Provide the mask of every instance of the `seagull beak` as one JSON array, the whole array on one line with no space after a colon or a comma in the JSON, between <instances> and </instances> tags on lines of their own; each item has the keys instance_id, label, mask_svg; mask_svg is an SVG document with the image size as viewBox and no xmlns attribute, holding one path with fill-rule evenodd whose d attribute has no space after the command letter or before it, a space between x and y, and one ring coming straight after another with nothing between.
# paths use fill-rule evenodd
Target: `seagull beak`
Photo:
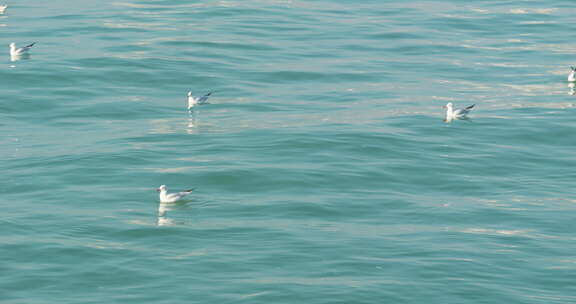
<instances>
[{"instance_id":1,"label":"seagull beak","mask_svg":"<svg viewBox=\"0 0 576 304\"><path fill-rule=\"evenodd\" d=\"M161 191L160 188L157 188L156 191L159 192Z\"/></svg>"}]
</instances>

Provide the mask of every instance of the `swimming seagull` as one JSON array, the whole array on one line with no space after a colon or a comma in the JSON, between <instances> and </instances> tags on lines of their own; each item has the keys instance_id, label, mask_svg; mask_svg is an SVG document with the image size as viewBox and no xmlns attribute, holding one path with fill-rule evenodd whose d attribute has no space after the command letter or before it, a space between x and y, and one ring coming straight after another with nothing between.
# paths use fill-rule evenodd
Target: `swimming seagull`
<instances>
[{"instance_id":1,"label":"swimming seagull","mask_svg":"<svg viewBox=\"0 0 576 304\"><path fill-rule=\"evenodd\" d=\"M443 107L447 109L446 114L446 121L450 121L454 119L461 119L466 118L468 113L472 110L475 105L475 104L469 106L463 109L453 109L453 104L450 102Z\"/></svg>"},{"instance_id":2,"label":"swimming seagull","mask_svg":"<svg viewBox=\"0 0 576 304\"><path fill-rule=\"evenodd\" d=\"M26 46L20 48L16 48L16 46L14 42L13 42L9 44L10 48L10 55L13 57L20 56L26 54L35 44L35 42Z\"/></svg>"},{"instance_id":3,"label":"swimming seagull","mask_svg":"<svg viewBox=\"0 0 576 304\"><path fill-rule=\"evenodd\" d=\"M4 14L4 13L8 6L6 5L0 5L0 14Z\"/></svg>"},{"instance_id":4,"label":"swimming seagull","mask_svg":"<svg viewBox=\"0 0 576 304\"><path fill-rule=\"evenodd\" d=\"M156 190L161 193L159 194L160 202L163 203L173 203L182 200L184 197L193 192L194 189L184 190L186 191L176 193L172 193L168 194L167 189L165 185L162 185Z\"/></svg>"},{"instance_id":5,"label":"swimming seagull","mask_svg":"<svg viewBox=\"0 0 576 304\"><path fill-rule=\"evenodd\" d=\"M195 97L193 96L191 91L190 90L187 94L187 104L188 110L192 110L194 106L199 105L209 104L207 101L209 97L213 92L210 92L203 96L199 97Z\"/></svg>"},{"instance_id":6,"label":"swimming seagull","mask_svg":"<svg viewBox=\"0 0 576 304\"><path fill-rule=\"evenodd\" d=\"M570 67L571 71L570 74L568 76L568 82L576 82L576 68L572 66Z\"/></svg>"}]
</instances>

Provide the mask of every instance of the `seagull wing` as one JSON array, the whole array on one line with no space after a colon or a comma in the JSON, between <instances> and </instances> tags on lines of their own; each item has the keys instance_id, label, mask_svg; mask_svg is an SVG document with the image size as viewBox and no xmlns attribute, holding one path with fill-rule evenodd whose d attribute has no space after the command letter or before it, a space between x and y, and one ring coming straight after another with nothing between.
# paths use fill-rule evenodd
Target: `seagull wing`
<instances>
[{"instance_id":1,"label":"seagull wing","mask_svg":"<svg viewBox=\"0 0 576 304\"><path fill-rule=\"evenodd\" d=\"M168 195L170 198L174 198L175 200L179 200L191 193L192 193L194 189L190 189L182 192L174 193Z\"/></svg>"},{"instance_id":2,"label":"seagull wing","mask_svg":"<svg viewBox=\"0 0 576 304\"><path fill-rule=\"evenodd\" d=\"M29 48L31 48L35 45L35 41L34 43L28 45L20 48L16 49L16 51L15 51L17 55L20 55L25 53L31 49Z\"/></svg>"},{"instance_id":3,"label":"seagull wing","mask_svg":"<svg viewBox=\"0 0 576 304\"><path fill-rule=\"evenodd\" d=\"M466 115L474 108L475 104L474 104L462 109L457 109L454 111L454 115L457 116L461 116Z\"/></svg>"},{"instance_id":4,"label":"seagull wing","mask_svg":"<svg viewBox=\"0 0 576 304\"><path fill-rule=\"evenodd\" d=\"M209 93L203 96L198 98L197 101L198 104L208 104L207 99L208 101L209 96L214 92L209 92Z\"/></svg>"},{"instance_id":5,"label":"seagull wing","mask_svg":"<svg viewBox=\"0 0 576 304\"><path fill-rule=\"evenodd\" d=\"M34 46L36 43L37 42L34 42L28 45L23 47L23 49L27 50Z\"/></svg>"},{"instance_id":6,"label":"seagull wing","mask_svg":"<svg viewBox=\"0 0 576 304\"><path fill-rule=\"evenodd\" d=\"M193 189L189 189L191 190L185 190L187 191L177 193L178 196L183 197L191 193L192 193Z\"/></svg>"}]
</instances>

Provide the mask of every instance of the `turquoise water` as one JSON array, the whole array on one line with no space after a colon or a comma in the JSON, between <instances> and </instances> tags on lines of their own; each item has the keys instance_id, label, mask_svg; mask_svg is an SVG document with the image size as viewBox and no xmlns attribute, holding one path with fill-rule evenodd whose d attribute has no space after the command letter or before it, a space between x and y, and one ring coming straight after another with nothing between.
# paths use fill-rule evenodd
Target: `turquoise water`
<instances>
[{"instance_id":1,"label":"turquoise water","mask_svg":"<svg viewBox=\"0 0 576 304\"><path fill-rule=\"evenodd\" d=\"M566 80L570 65L576 65L573 0L539 1L295 1L180 1L23 1L10 1L6 14L0 17L1 44L7 45L0 66L1 91L0 154L4 181L0 187L2 210L0 237L0 303L392 303L576 303L576 238L574 234L575 99ZM173 191L197 187L190 201L160 206L155 189L163 183ZM443 122L444 106L448 101L460 106L476 104L470 120ZM189 116L185 108L185 94L190 89L198 95L215 89L210 103ZM23 45L37 40L29 59L10 62L7 44Z\"/></svg>"}]
</instances>

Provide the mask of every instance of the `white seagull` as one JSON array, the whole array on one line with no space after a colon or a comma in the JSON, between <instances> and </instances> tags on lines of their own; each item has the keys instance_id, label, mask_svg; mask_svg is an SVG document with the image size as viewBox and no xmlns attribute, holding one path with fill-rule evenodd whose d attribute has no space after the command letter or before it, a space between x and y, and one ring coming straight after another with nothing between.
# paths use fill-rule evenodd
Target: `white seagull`
<instances>
[{"instance_id":1,"label":"white seagull","mask_svg":"<svg viewBox=\"0 0 576 304\"><path fill-rule=\"evenodd\" d=\"M194 189L184 190L186 191L176 193L172 193L168 194L167 189L165 185L162 185L156 190L161 193L159 194L160 202L163 203L173 203L182 200L184 197L193 192Z\"/></svg>"},{"instance_id":2,"label":"white seagull","mask_svg":"<svg viewBox=\"0 0 576 304\"><path fill-rule=\"evenodd\" d=\"M194 106L199 105L209 104L207 101L209 97L213 92L210 92L203 96L199 97L195 97L193 96L191 91L190 90L187 94L187 104L188 110L192 110Z\"/></svg>"},{"instance_id":3,"label":"white seagull","mask_svg":"<svg viewBox=\"0 0 576 304\"><path fill-rule=\"evenodd\" d=\"M570 67L571 71L570 74L568 76L568 82L576 82L576 68L572 66Z\"/></svg>"},{"instance_id":4,"label":"white seagull","mask_svg":"<svg viewBox=\"0 0 576 304\"><path fill-rule=\"evenodd\" d=\"M459 119L466 118L468 113L472 110L475 105L475 104L465 107L467 108L461 109L453 109L453 104L450 102L443 107L447 109L446 114L446 121L450 121L454 119Z\"/></svg>"},{"instance_id":5,"label":"white seagull","mask_svg":"<svg viewBox=\"0 0 576 304\"><path fill-rule=\"evenodd\" d=\"M6 5L0 5L0 14L4 14L4 13L8 6Z\"/></svg>"},{"instance_id":6,"label":"white seagull","mask_svg":"<svg viewBox=\"0 0 576 304\"><path fill-rule=\"evenodd\" d=\"M10 55L13 57L20 56L26 54L35 44L35 42L26 46L20 48L16 48L16 46L14 42L13 42L9 44L10 48Z\"/></svg>"}]
</instances>

